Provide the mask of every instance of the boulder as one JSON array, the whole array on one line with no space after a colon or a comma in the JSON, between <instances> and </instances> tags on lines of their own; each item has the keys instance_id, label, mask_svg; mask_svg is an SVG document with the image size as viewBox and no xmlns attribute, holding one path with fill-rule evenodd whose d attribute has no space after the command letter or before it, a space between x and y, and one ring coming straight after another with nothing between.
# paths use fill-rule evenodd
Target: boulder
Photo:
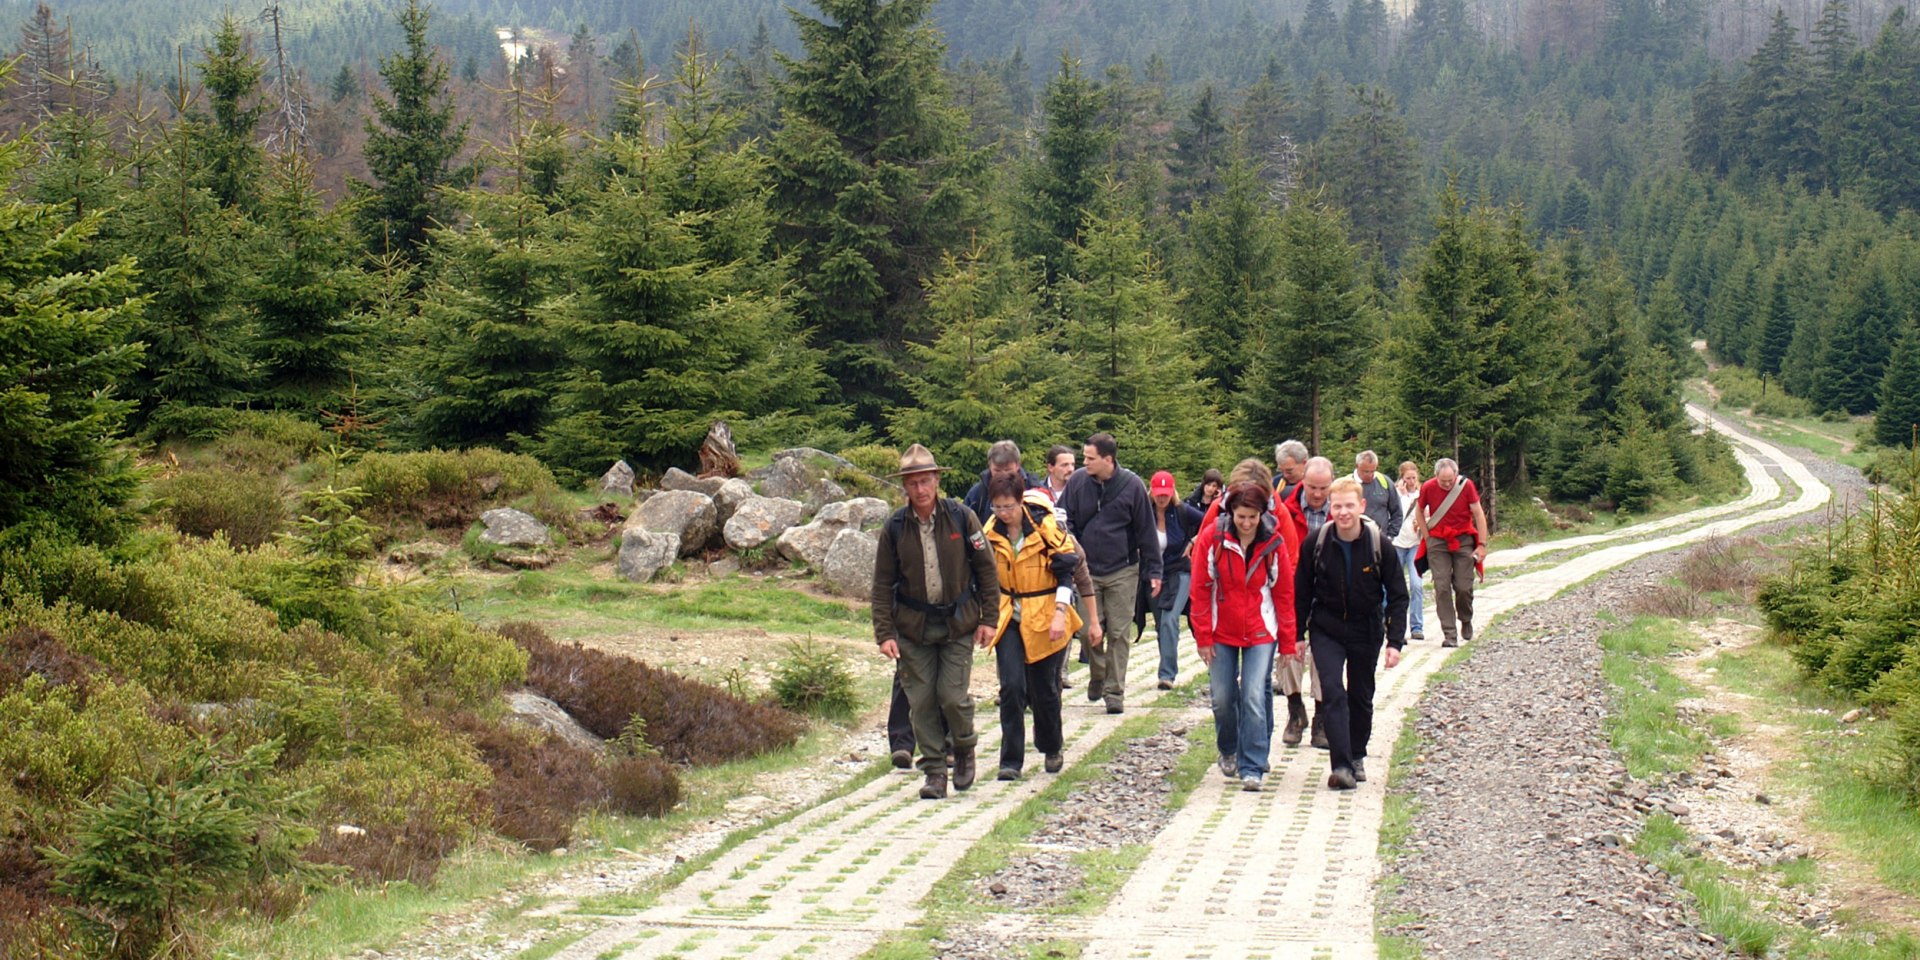
<instances>
[{"instance_id":1,"label":"boulder","mask_svg":"<svg viewBox=\"0 0 1920 960\"><path fill-rule=\"evenodd\" d=\"M725 479L717 477L709 478L696 477L676 467L668 469L661 479L658 486L663 490L693 491L711 497L717 494Z\"/></svg>"},{"instance_id":2,"label":"boulder","mask_svg":"<svg viewBox=\"0 0 1920 960\"><path fill-rule=\"evenodd\" d=\"M530 726L553 733L573 745L596 752L603 748L603 740L583 727L555 702L529 690L520 690L505 694L505 700L515 719Z\"/></svg>"},{"instance_id":3,"label":"boulder","mask_svg":"<svg viewBox=\"0 0 1920 960\"><path fill-rule=\"evenodd\" d=\"M678 538L680 551L688 556L703 550L719 531L718 511L712 498L699 492L680 490L661 491L637 507L626 523L626 530L642 529L649 532L671 534Z\"/></svg>"},{"instance_id":4,"label":"boulder","mask_svg":"<svg viewBox=\"0 0 1920 960\"><path fill-rule=\"evenodd\" d=\"M724 539L729 548L736 550L756 549L775 539L802 519L803 505L799 502L787 499L762 497L752 497L741 502L724 525Z\"/></svg>"},{"instance_id":5,"label":"boulder","mask_svg":"<svg viewBox=\"0 0 1920 960\"><path fill-rule=\"evenodd\" d=\"M847 527L871 531L879 528L891 514L894 508L884 500L872 497L859 497L826 504L815 514L816 521L823 521Z\"/></svg>"},{"instance_id":6,"label":"boulder","mask_svg":"<svg viewBox=\"0 0 1920 960\"><path fill-rule=\"evenodd\" d=\"M599 488L600 492L613 493L631 497L634 491L635 472L625 460L619 460L602 476Z\"/></svg>"},{"instance_id":7,"label":"boulder","mask_svg":"<svg viewBox=\"0 0 1920 960\"><path fill-rule=\"evenodd\" d=\"M874 568L878 539L875 534L851 529L842 529L836 536L827 553L822 569L822 577L834 591L851 598L867 598L871 596Z\"/></svg>"},{"instance_id":8,"label":"boulder","mask_svg":"<svg viewBox=\"0 0 1920 960\"><path fill-rule=\"evenodd\" d=\"M551 535L547 526L532 516L521 511L509 508L496 508L483 513L480 518L485 527L479 538L481 542L492 545L527 548L548 546L551 542Z\"/></svg>"},{"instance_id":9,"label":"boulder","mask_svg":"<svg viewBox=\"0 0 1920 960\"><path fill-rule=\"evenodd\" d=\"M799 562L816 571L823 567L827 554L838 534L848 529L846 525L817 519L804 525L791 527L781 534L777 541L777 548L781 555L790 560Z\"/></svg>"},{"instance_id":10,"label":"boulder","mask_svg":"<svg viewBox=\"0 0 1920 960\"><path fill-rule=\"evenodd\" d=\"M731 518L741 503L748 499L759 496L748 481L737 478L729 478L722 483L714 497L719 513L719 521L723 527Z\"/></svg>"},{"instance_id":11,"label":"boulder","mask_svg":"<svg viewBox=\"0 0 1920 960\"><path fill-rule=\"evenodd\" d=\"M828 480L827 471L799 457L777 458L767 467L749 474L759 480L760 493L765 496L806 501L817 481Z\"/></svg>"},{"instance_id":12,"label":"boulder","mask_svg":"<svg viewBox=\"0 0 1920 960\"><path fill-rule=\"evenodd\" d=\"M857 469L851 461L836 455L812 447L796 447L773 452L771 459L775 462L786 459L794 459L804 461L828 472Z\"/></svg>"},{"instance_id":13,"label":"boulder","mask_svg":"<svg viewBox=\"0 0 1920 960\"><path fill-rule=\"evenodd\" d=\"M622 579L635 582L647 582L672 563L680 553L680 537L671 533L661 533L630 526L623 531L616 566L617 575Z\"/></svg>"}]
</instances>

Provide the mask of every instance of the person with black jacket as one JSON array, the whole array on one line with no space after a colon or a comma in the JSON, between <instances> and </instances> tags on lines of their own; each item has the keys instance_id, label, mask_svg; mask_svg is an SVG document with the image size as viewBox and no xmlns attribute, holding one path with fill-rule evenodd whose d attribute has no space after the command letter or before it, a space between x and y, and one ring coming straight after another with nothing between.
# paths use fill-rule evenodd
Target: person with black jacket
<instances>
[{"instance_id":1,"label":"person with black jacket","mask_svg":"<svg viewBox=\"0 0 1920 960\"><path fill-rule=\"evenodd\" d=\"M1329 789L1351 789L1366 778L1364 763L1372 727L1375 663L1386 643L1385 665L1390 670L1399 664L1409 595L1396 551L1389 548L1385 537L1364 514L1364 496L1358 482L1349 477L1334 481L1328 493L1329 522L1304 542L1295 574L1295 603L1298 622L1309 629L1311 651L1322 687L1325 734L1329 742L1331 772L1328 781Z\"/></svg>"},{"instance_id":2,"label":"person with black jacket","mask_svg":"<svg viewBox=\"0 0 1920 960\"><path fill-rule=\"evenodd\" d=\"M1009 438L993 442L988 451L988 468L980 473L978 481L964 494L963 501L972 511L983 526L991 518L992 514L988 492L989 481L996 476L1017 476L1021 478L1021 488L1025 490L1046 485L1045 479L1026 471L1022 465L1022 453L1017 443Z\"/></svg>"},{"instance_id":3,"label":"person with black jacket","mask_svg":"<svg viewBox=\"0 0 1920 960\"><path fill-rule=\"evenodd\" d=\"M1071 532L1079 543L1095 586L1106 642L1091 653L1088 701L1104 700L1107 713L1124 713L1124 698L1131 633L1128 628L1143 573L1150 596L1157 596L1162 586L1162 557L1146 485L1133 472L1117 465L1117 441L1103 431L1088 437L1083 452L1083 466L1070 477L1063 498Z\"/></svg>"}]
</instances>

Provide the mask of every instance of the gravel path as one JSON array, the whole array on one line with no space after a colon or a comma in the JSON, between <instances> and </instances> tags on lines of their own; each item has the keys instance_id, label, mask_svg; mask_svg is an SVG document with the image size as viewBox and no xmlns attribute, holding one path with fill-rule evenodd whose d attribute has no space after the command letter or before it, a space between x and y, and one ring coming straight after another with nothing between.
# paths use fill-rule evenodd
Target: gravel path
<instances>
[{"instance_id":1,"label":"gravel path","mask_svg":"<svg viewBox=\"0 0 1920 960\"><path fill-rule=\"evenodd\" d=\"M1418 758L1394 786L1411 794L1418 804L1406 855L1390 868L1401 884L1384 911L1418 917L1388 932L1416 938L1428 957L1626 958L1727 956L1725 949L1703 930L1687 895L1667 876L1626 848L1649 810L1664 809L1686 823L1692 811L1679 793L1690 786L1691 776L1664 785L1633 782L1609 746L1603 726L1610 700L1601 669L1602 612L1626 618L1679 567L1684 554L1670 551L1636 560L1615 573L1514 613L1486 635L1452 680L1432 684L1420 708ZM1816 480L1833 488L1835 505L1858 504L1868 488L1858 472L1794 449L1786 452ZM1808 516L1743 530L1761 536L1808 523Z\"/></svg>"}]
</instances>

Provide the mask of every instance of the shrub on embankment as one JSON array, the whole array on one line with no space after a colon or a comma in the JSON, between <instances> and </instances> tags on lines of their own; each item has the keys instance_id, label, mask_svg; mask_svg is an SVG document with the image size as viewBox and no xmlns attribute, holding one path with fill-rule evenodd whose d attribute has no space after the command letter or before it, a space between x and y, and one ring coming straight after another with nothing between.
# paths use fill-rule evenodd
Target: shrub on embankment
<instances>
[{"instance_id":1,"label":"shrub on embankment","mask_svg":"<svg viewBox=\"0 0 1920 960\"><path fill-rule=\"evenodd\" d=\"M368 575L363 557L369 531L349 507L352 491L322 491L311 498L291 536L253 550L153 531L111 548L47 541L0 551L0 771L0 957L191 955L198 930L238 911L274 918L291 910L314 885L349 880L429 882L444 856L489 831L543 851L569 842L579 814L594 808L657 817L681 798L676 763L713 763L793 743L805 726L797 717L621 658L563 647L523 629L512 639L421 603ZM611 740L605 749L576 745L510 720L500 695L528 680L529 649L536 650L534 679L559 691L556 677L584 669L592 680L569 687L586 721Z\"/></svg>"},{"instance_id":2,"label":"shrub on embankment","mask_svg":"<svg viewBox=\"0 0 1920 960\"><path fill-rule=\"evenodd\" d=\"M1758 594L1759 605L1774 633L1790 645L1793 658L1811 678L1889 715L1896 727L1894 755L1887 774L1920 806L1920 498L1877 494L1868 510L1831 527L1822 542L1804 549L1787 573L1764 582Z\"/></svg>"}]
</instances>

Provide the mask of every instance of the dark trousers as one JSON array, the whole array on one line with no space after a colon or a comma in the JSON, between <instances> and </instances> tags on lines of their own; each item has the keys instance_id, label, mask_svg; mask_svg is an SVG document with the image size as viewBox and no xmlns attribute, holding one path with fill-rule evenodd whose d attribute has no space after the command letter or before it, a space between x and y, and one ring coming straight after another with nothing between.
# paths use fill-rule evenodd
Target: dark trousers
<instances>
[{"instance_id":1,"label":"dark trousers","mask_svg":"<svg viewBox=\"0 0 1920 960\"><path fill-rule=\"evenodd\" d=\"M1067 653L1065 648L1037 662L1027 663L1024 643L1018 635L1018 625L1014 623L996 645L996 663L1000 686L999 705L1002 739L999 767L1017 770L1023 769L1025 748L1025 713L1030 708L1034 718L1034 746L1043 756L1060 752L1063 745L1061 693L1057 681Z\"/></svg>"},{"instance_id":2,"label":"dark trousers","mask_svg":"<svg viewBox=\"0 0 1920 960\"><path fill-rule=\"evenodd\" d=\"M1357 625L1353 634L1315 629L1311 634L1310 647L1322 688L1323 700L1320 710L1330 749L1331 769L1351 768L1355 759L1366 757L1372 729L1376 666L1382 644L1365 625Z\"/></svg>"},{"instance_id":3,"label":"dark trousers","mask_svg":"<svg viewBox=\"0 0 1920 960\"><path fill-rule=\"evenodd\" d=\"M889 752L906 751L911 755L916 744L907 697L901 683L899 671L896 667L892 682L890 709L887 718L887 732Z\"/></svg>"}]
</instances>

